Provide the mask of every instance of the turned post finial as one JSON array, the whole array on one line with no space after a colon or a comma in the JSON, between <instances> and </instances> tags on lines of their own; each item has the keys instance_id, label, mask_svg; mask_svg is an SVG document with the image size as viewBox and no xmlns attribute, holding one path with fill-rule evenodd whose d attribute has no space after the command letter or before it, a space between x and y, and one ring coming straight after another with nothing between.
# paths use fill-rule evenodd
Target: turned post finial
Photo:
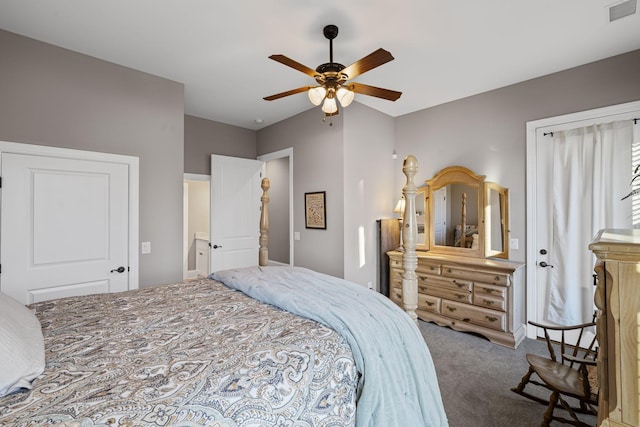
<instances>
[{"instance_id":1,"label":"turned post finial","mask_svg":"<svg viewBox=\"0 0 640 427\"><path fill-rule=\"evenodd\" d=\"M406 177L406 184L403 188L403 194L405 198L405 210L403 214L403 227L402 234L404 251L403 255L402 296L403 308L416 323L417 321L417 315L415 311L417 308L418 297L417 276L415 272L417 267L417 256L416 252L417 236L417 230L416 207L415 199L417 194L417 188L414 182L414 178L417 172L418 166L416 157L412 155L405 156L402 170Z\"/></svg>"},{"instance_id":2,"label":"turned post finial","mask_svg":"<svg viewBox=\"0 0 640 427\"><path fill-rule=\"evenodd\" d=\"M269 228L268 205L269 202L268 191L270 187L270 180L266 177L262 179L261 186L263 193L261 197L260 233L259 242L259 266L265 266L268 264L268 234Z\"/></svg>"}]
</instances>

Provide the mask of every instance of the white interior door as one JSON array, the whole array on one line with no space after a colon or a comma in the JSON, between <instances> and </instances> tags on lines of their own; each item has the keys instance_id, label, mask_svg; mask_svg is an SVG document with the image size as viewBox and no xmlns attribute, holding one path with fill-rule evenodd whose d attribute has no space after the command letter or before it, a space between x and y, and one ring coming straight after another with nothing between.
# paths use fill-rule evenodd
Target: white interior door
<instances>
[{"instance_id":1,"label":"white interior door","mask_svg":"<svg viewBox=\"0 0 640 427\"><path fill-rule=\"evenodd\" d=\"M211 258L210 271L214 272L226 269L258 265L260 203L261 191L261 173L263 166L263 162L257 160L211 155L211 183L210 187L211 195L211 241Z\"/></svg>"},{"instance_id":2,"label":"white interior door","mask_svg":"<svg viewBox=\"0 0 640 427\"><path fill-rule=\"evenodd\" d=\"M127 164L3 152L1 157L2 183L1 238L0 242L2 274L0 286L3 292L26 304L55 298L93 293L124 291L130 288L129 253L129 172ZM132 282L137 287L137 280Z\"/></svg>"}]
</instances>

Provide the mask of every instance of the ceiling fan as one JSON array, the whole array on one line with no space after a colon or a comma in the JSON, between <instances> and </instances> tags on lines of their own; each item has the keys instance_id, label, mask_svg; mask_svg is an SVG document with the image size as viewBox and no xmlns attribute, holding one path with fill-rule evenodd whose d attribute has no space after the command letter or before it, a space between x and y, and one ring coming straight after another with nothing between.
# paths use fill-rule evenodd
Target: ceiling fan
<instances>
[{"instance_id":1,"label":"ceiling fan","mask_svg":"<svg viewBox=\"0 0 640 427\"><path fill-rule=\"evenodd\" d=\"M380 88L350 81L354 78L372 69L391 61L395 58L387 51L381 48L377 50L346 67L339 63L333 61L333 40L338 34L338 27L334 25L326 25L323 30L324 36L330 41L330 62L320 65L314 70L281 54L275 54L268 57L273 60L302 72L315 79L319 86L305 86L262 98L268 101L275 100L298 93L307 92L311 102L317 106L321 104L325 117L337 115L339 111L337 100L342 107L346 107L353 101L355 93L371 96L394 101L401 97L401 92Z\"/></svg>"}]
</instances>

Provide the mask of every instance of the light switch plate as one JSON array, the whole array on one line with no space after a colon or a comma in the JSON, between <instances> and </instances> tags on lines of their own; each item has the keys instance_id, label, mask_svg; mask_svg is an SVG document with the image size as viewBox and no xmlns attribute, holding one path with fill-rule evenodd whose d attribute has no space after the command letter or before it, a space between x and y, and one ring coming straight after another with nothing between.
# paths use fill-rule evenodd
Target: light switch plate
<instances>
[{"instance_id":1,"label":"light switch plate","mask_svg":"<svg viewBox=\"0 0 640 427\"><path fill-rule=\"evenodd\" d=\"M151 251L151 242L142 242L141 247L142 245L141 250L142 254L149 254Z\"/></svg>"},{"instance_id":2,"label":"light switch plate","mask_svg":"<svg viewBox=\"0 0 640 427\"><path fill-rule=\"evenodd\" d=\"M516 250L520 249L519 248L519 240L516 238L511 238L510 241L509 245L511 249Z\"/></svg>"}]
</instances>

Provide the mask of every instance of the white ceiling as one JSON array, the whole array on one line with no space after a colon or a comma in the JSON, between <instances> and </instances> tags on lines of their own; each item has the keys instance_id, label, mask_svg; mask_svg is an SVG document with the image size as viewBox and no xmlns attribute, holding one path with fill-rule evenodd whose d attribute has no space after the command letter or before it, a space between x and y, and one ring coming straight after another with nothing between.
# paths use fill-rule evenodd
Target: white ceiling
<instances>
[{"instance_id":1,"label":"white ceiling","mask_svg":"<svg viewBox=\"0 0 640 427\"><path fill-rule=\"evenodd\" d=\"M321 0L229 0L0 0L0 28L122 65L180 82L185 84L185 113L250 129L259 129L313 107L304 93L269 102L262 97L315 83L309 76L267 58L270 54L281 53L313 69L329 60L329 43L321 31L326 24L339 26L339 35L334 41L334 61L348 65L380 47L390 51L396 59L360 76L353 81L404 92L400 99L393 102L356 94L357 101L395 117L425 108L640 48L640 12L609 24L607 7L620 2L613 0Z\"/></svg>"}]
</instances>

